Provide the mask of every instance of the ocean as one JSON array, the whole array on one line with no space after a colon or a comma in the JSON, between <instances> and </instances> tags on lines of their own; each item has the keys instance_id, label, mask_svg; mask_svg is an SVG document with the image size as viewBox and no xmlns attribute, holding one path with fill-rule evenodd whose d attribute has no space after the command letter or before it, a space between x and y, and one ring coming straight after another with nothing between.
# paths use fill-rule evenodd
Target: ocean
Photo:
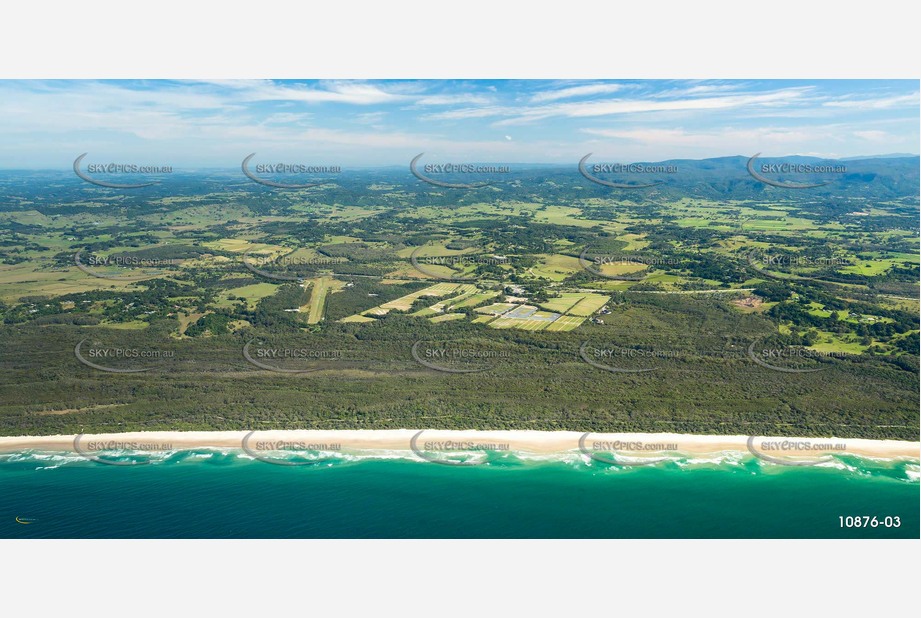
<instances>
[{"instance_id":1,"label":"ocean","mask_svg":"<svg viewBox=\"0 0 921 618\"><path fill-rule=\"evenodd\" d=\"M355 457L298 466L273 465L254 460L242 452L199 449L168 453L148 465L105 465L72 455L30 452L0 455L0 538L739 538L919 538L919 467L918 462L870 460L845 455L818 466L795 467L778 465L741 455L708 460L672 459L652 466L620 467L572 456L553 459L524 460L512 454L491 454L487 464L476 466L451 466L396 457Z\"/></svg>"}]
</instances>

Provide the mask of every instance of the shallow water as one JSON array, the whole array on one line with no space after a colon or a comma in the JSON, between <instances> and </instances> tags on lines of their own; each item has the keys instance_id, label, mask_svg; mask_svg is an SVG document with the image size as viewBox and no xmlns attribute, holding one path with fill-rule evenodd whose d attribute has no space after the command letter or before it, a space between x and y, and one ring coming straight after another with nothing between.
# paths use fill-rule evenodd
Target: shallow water
<instances>
[{"instance_id":1,"label":"shallow water","mask_svg":"<svg viewBox=\"0 0 921 618\"><path fill-rule=\"evenodd\" d=\"M471 538L919 538L919 467L917 462L884 461L842 457L822 466L798 467L779 466L741 455L699 460L677 458L651 466L621 468L575 456L525 461L510 454L492 454L485 465L457 467L393 457L338 459L317 464L284 466L255 461L240 451L194 450L170 453L148 465L116 466L95 463L70 454L19 453L0 456L0 537L25 538ZM839 516L878 516L878 527L841 528ZM885 527L886 517L899 517L900 527Z\"/></svg>"}]
</instances>

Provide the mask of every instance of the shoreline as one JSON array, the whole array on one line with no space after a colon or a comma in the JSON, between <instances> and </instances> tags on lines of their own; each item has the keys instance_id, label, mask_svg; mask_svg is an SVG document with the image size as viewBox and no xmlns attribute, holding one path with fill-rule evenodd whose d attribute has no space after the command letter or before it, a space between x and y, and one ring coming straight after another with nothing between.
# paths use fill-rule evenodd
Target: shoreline
<instances>
[{"instance_id":1,"label":"shoreline","mask_svg":"<svg viewBox=\"0 0 921 618\"><path fill-rule=\"evenodd\" d=\"M661 433L590 433L567 431L502 430L430 430L397 429L393 430L267 430L255 432L245 431L164 431L88 434L81 434L76 449L77 435L63 435L0 437L0 453L22 452L26 450L93 453L109 450L135 450L141 452L159 452L205 448L238 449L269 452L305 450L334 451L358 454L369 451L395 451L445 453L500 451L540 455L616 452L620 456L639 459L655 454L674 453L698 456L732 452L748 453L768 460L805 461L836 454L881 459L921 459L921 441L854 439L831 437L787 437Z\"/></svg>"}]
</instances>

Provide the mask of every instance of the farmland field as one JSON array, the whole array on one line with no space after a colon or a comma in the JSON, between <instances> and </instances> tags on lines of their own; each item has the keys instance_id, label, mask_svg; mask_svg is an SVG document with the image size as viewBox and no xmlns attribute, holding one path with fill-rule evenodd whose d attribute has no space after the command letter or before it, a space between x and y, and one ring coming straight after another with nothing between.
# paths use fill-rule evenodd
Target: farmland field
<instances>
[{"instance_id":1,"label":"farmland field","mask_svg":"<svg viewBox=\"0 0 921 618\"><path fill-rule=\"evenodd\" d=\"M570 167L515 171L513 181L467 192L432 190L405 172L357 172L330 185L294 194L194 175L168 180L142 196L62 184L54 197L0 174L0 183L7 202L0 214L0 299L7 359L0 428L7 433L68 431L81 429L238 428L258 423L280 427L408 427L424 412L436 412L445 426L507 427L526 417L529 427L746 432L755 430L791 435L833 423L836 435L910 437L917 433L918 283L917 198L883 185L853 185L841 194L783 193L744 182L745 160L682 164L692 171L650 191L617 194L591 185ZM518 352L474 389L462 388L453 376L425 374L425 389L408 387L420 370L406 346L421 339L459 341ZM177 359L170 369L116 380L73 365L73 347L83 339L125 347L169 348ZM632 375L630 389L611 386L623 376L598 377L578 353L584 342L669 352L680 361L659 361L662 371ZM240 348L244 342L271 342L279 349L339 351L345 358L295 380L260 372L241 357ZM758 366L746 353L752 343L763 348L787 346L826 355L820 372L790 375ZM915 161L858 162L879 174L912 179ZM97 277L76 267L77 252L100 273L142 274L129 281ZM80 415L39 415L44 409L81 409ZM42 356L12 355L10 351L34 349ZM603 260L584 268L579 256Z\"/></svg>"}]
</instances>

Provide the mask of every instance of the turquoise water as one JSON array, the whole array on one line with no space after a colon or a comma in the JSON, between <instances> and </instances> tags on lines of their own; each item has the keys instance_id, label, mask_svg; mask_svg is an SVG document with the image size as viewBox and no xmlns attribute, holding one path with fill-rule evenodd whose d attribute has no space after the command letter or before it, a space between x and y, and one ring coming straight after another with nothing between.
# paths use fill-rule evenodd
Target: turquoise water
<instances>
[{"instance_id":1,"label":"turquoise water","mask_svg":"<svg viewBox=\"0 0 921 618\"><path fill-rule=\"evenodd\" d=\"M15 538L712 538L919 538L918 463L869 461L844 456L828 467L784 467L745 457L709 462L677 459L652 466L624 468L573 458L568 460L524 462L506 454L481 466L457 467L400 459L357 459L303 466L278 466L252 460L237 452L199 451L175 452L147 466L109 466L70 456L27 453L0 456L0 537ZM841 515L899 516L900 528L840 528Z\"/></svg>"}]
</instances>

